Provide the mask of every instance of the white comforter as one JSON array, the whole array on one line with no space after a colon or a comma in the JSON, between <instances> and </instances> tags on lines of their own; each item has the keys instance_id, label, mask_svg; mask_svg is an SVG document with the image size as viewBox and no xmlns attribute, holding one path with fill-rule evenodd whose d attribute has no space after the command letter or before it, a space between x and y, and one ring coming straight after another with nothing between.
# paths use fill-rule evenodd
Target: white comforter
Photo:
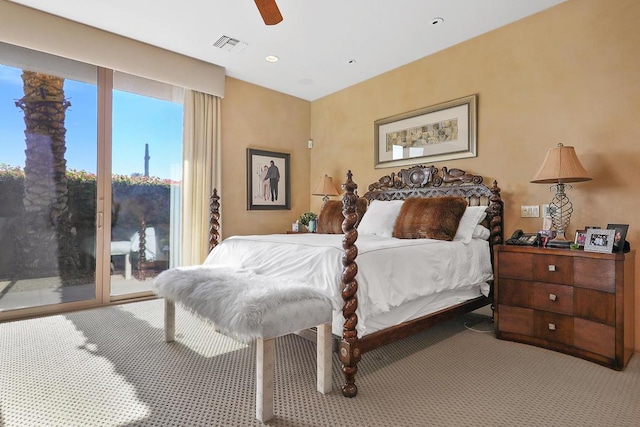
<instances>
[{"instance_id":1,"label":"white comforter","mask_svg":"<svg viewBox=\"0 0 640 427\"><path fill-rule=\"evenodd\" d=\"M442 291L484 283L493 278L487 241L476 239L467 244L458 241L450 242L427 239L404 239L388 238L371 235L360 235L357 240L358 254L356 261L358 265L358 312L359 324L365 324L368 317L383 313L408 301ZM259 274L305 281L311 286L321 290L330 297L335 310L341 310L343 303L340 286L342 267L342 235L305 233L297 234L239 236L227 238L210 253L204 264L226 265L232 267L249 269Z\"/></svg>"}]
</instances>

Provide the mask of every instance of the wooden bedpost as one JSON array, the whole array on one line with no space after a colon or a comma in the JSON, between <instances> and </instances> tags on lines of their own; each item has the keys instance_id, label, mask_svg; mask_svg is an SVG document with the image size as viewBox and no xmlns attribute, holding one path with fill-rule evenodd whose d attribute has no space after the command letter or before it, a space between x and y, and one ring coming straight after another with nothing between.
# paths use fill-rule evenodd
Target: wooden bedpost
<instances>
[{"instance_id":1,"label":"wooden bedpost","mask_svg":"<svg viewBox=\"0 0 640 427\"><path fill-rule=\"evenodd\" d=\"M503 216L503 210L504 204L500 194L501 189L497 186L497 182L495 179L492 186L490 189L491 194L489 201L489 205L488 209L490 213L490 219L489 223L490 233L490 250L491 264L494 270L494 277L497 277L497 271L495 270L494 259L494 246L504 243ZM492 316L491 321L495 321L495 307L496 301L494 301L494 284L492 283L489 295L488 296L491 301Z\"/></svg>"},{"instance_id":2,"label":"wooden bedpost","mask_svg":"<svg viewBox=\"0 0 640 427\"><path fill-rule=\"evenodd\" d=\"M342 258L343 269L341 282L342 296L344 302L343 309L344 322L342 339L339 345L339 356L342 363L342 369L345 379L345 383L342 388L342 392L345 397L355 397L357 393L357 387L355 383L355 376L357 372L357 364L361 357L356 326L358 322L356 311L358 304L357 293L358 285L355 278L358 270L355 260L358 252L355 242L358 236L355 226L357 221L356 206L357 197L355 193L357 186L352 180L352 172L348 170L345 184L341 185L345 192L342 198L344 220L342 224L342 229L344 233L342 244L344 251Z\"/></svg>"},{"instance_id":3,"label":"wooden bedpost","mask_svg":"<svg viewBox=\"0 0 640 427\"><path fill-rule=\"evenodd\" d=\"M210 198L210 216L209 239L209 252L216 246L220 243L220 236L219 232L220 226L219 222L220 216L220 204L219 202L220 198L218 195L217 190L215 187Z\"/></svg>"},{"instance_id":4,"label":"wooden bedpost","mask_svg":"<svg viewBox=\"0 0 640 427\"><path fill-rule=\"evenodd\" d=\"M504 202L502 201L500 193L501 189L497 185L497 181L494 180L493 185L490 189L491 194L490 198L489 209L491 213L490 226L490 233L491 249L493 245L502 244L504 241L504 231L502 227L503 206Z\"/></svg>"}]
</instances>

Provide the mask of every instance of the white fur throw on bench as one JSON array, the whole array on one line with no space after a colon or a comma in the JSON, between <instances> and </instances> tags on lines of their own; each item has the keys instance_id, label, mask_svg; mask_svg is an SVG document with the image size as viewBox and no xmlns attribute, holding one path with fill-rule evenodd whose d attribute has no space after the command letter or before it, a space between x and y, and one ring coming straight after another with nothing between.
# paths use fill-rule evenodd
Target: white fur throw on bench
<instances>
[{"instance_id":1,"label":"white fur throw on bench","mask_svg":"<svg viewBox=\"0 0 640 427\"><path fill-rule=\"evenodd\" d=\"M218 266L191 266L167 270L158 275L154 282L155 293L169 300L179 303L192 312L211 321L223 332L232 334L245 341L255 337L278 336L277 331L289 332L290 325L273 325L273 323L284 322L289 323L287 307L296 308L295 312L300 312L300 306L306 302L314 304L324 303L328 312L332 309L329 299L319 291L296 281L275 279L246 270L241 270ZM304 319L309 325L300 325L301 329L317 325L316 319ZM268 317L272 324L266 325Z\"/></svg>"},{"instance_id":2,"label":"white fur throw on bench","mask_svg":"<svg viewBox=\"0 0 640 427\"><path fill-rule=\"evenodd\" d=\"M161 273L154 281L155 292L165 298L165 338L167 342L175 341L175 302L179 303L187 309L200 316L213 322L220 330L245 340L256 337L256 419L265 422L274 416L274 376L275 338L317 325L317 390L324 394L332 390L331 318L332 314L330 300L320 292L297 281L275 279L245 270L216 266L195 266L168 270Z\"/></svg>"}]
</instances>

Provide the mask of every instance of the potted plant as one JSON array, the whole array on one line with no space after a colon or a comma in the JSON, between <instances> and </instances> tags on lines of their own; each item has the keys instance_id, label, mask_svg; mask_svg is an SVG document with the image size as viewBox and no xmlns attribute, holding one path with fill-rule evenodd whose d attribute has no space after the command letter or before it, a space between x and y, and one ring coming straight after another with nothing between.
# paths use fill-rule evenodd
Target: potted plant
<instances>
[{"instance_id":1,"label":"potted plant","mask_svg":"<svg viewBox=\"0 0 640 427\"><path fill-rule=\"evenodd\" d=\"M305 212L300 216L299 221L302 224L306 227L309 232L315 232L316 228L317 218L317 214L316 214L312 212Z\"/></svg>"}]
</instances>

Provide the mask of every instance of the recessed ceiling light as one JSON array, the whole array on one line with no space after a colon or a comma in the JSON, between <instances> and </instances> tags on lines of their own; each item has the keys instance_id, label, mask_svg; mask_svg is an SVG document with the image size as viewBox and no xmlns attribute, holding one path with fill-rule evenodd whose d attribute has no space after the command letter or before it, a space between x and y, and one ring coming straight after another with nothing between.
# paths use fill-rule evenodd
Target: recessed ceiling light
<instances>
[{"instance_id":1,"label":"recessed ceiling light","mask_svg":"<svg viewBox=\"0 0 640 427\"><path fill-rule=\"evenodd\" d=\"M265 58L267 62L269 62L273 63L278 61L280 59L277 56L273 55L269 55Z\"/></svg>"},{"instance_id":2,"label":"recessed ceiling light","mask_svg":"<svg viewBox=\"0 0 640 427\"><path fill-rule=\"evenodd\" d=\"M438 25L444 22L444 19L440 17L436 17L431 20L431 24L434 25Z\"/></svg>"},{"instance_id":3,"label":"recessed ceiling light","mask_svg":"<svg viewBox=\"0 0 640 427\"><path fill-rule=\"evenodd\" d=\"M356 62L356 60L354 59L350 59L346 62L349 64L355 64Z\"/></svg>"}]
</instances>

